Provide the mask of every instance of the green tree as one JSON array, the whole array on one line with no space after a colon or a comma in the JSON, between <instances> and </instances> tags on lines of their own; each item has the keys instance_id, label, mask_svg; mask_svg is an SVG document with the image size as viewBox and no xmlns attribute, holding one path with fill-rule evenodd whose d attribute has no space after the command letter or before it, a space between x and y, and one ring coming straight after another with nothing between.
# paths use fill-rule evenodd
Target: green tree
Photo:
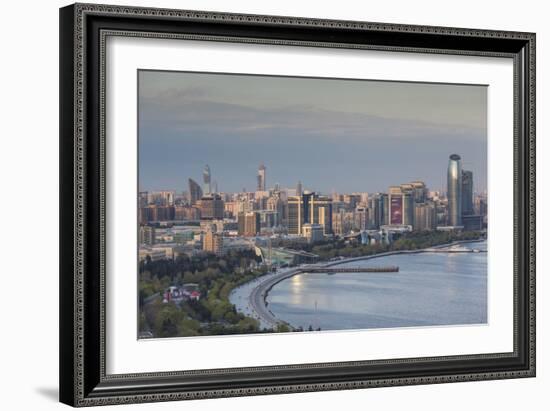
<instances>
[{"instance_id":1,"label":"green tree","mask_svg":"<svg viewBox=\"0 0 550 411\"><path fill-rule=\"evenodd\" d=\"M156 316L155 323L155 336L160 337L173 337L178 336L179 332L179 326L181 322L185 319L185 314L173 303L166 303L168 304L163 304L163 306L160 310Z\"/></svg>"}]
</instances>

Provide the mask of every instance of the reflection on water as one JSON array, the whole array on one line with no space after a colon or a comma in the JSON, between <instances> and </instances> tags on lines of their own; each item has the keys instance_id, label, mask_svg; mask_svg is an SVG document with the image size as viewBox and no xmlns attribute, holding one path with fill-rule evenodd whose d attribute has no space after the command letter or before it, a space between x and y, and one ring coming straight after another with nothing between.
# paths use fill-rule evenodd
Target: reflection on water
<instances>
[{"instance_id":1,"label":"reflection on water","mask_svg":"<svg viewBox=\"0 0 550 411\"><path fill-rule=\"evenodd\" d=\"M401 271L395 273L340 273L331 275L324 273L305 273L290 278L274 286L267 298L270 310L278 317L297 327L319 327L324 330L351 329L438 325L479 324L487 323L487 253L421 253L417 254L387 256L365 261L358 261L345 264L340 267L377 266L398 265ZM486 249L486 242L463 244L470 248Z\"/></svg>"}]
</instances>

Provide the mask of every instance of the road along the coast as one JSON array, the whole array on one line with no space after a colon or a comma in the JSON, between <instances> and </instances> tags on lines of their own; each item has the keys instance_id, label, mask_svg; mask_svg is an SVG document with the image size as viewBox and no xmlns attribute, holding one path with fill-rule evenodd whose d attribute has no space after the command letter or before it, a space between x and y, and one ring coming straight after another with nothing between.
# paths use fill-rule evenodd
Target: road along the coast
<instances>
[{"instance_id":1,"label":"road along the coast","mask_svg":"<svg viewBox=\"0 0 550 411\"><path fill-rule=\"evenodd\" d=\"M280 324L284 324L288 326L288 324L281 320L275 317L268 307L266 299L268 293L273 286L281 281L291 277L302 272L302 269L298 268L291 268L293 269L282 270L274 274L268 275L253 288L248 298L249 305L259 319L270 328L275 328Z\"/></svg>"}]
</instances>

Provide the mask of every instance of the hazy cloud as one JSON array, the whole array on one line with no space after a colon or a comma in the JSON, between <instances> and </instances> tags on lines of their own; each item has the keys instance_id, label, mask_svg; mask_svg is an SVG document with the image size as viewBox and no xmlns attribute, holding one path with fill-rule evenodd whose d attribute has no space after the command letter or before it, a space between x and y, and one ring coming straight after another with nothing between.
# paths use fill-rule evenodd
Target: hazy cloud
<instances>
[{"instance_id":1,"label":"hazy cloud","mask_svg":"<svg viewBox=\"0 0 550 411\"><path fill-rule=\"evenodd\" d=\"M452 151L461 153L465 162L474 171L477 188L486 188L486 87L358 81L346 81L185 73L141 72L140 77L139 105L140 155L140 185L144 188L168 188L181 189L187 177L197 177L204 164L210 164L222 190L234 191L253 187L256 166L262 161L268 166L268 184L279 183L292 186L300 179L313 188L323 190L369 191L384 190L389 186L420 177L437 189L442 185L448 156Z\"/></svg>"}]
</instances>

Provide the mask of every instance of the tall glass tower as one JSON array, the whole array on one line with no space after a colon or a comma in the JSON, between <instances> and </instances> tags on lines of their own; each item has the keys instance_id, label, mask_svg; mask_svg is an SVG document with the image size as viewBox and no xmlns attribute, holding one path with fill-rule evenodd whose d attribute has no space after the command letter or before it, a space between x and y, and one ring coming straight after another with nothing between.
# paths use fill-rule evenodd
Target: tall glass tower
<instances>
[{"instance_id":1,"label":"tall glass tower","mask_svg":"<svg viewBox=\"0 0 550 411\"><path fill-rule=\"evenodd\" d=\"M202 197L203 196L203 192L199 184L192 179L190 178L188 179L189 193L189 197L190 203L191 205L195 205Z\"/></svg>"},{"instance_id":2,"label":"tall glass tower","mask_svg":"<svg viewBox=\"0 0 550 411\"><path fill-rule=\"evenodd\" d=\"M462 211L463 215L470 215L474 214L473 201L473 171L463 170L462 175Z\"/></svg>"},{"instance_id":3,"label":"tall glass tower","mask_svg":"<svg viewBox=\"0 0 550 411\"><path fill-rule=\"evenodd\" d=\"M452 154L449 159L447 178L447 188L448 210L448 224L451 226L462 226L462 174L461 157L456 154Z\"/></svg>"},{"instance_id":4,"label":"tall glass tower","mask_svg":"<svg viewBox=\"0 0 550 411\"><path fill-rule=\"evenodd\" d=\"M210 194L212 193L211 186L211 173L209 165L206 165L203 171L203 180L204 194Z\"/></svg>"},{"instance_id":5,"label":"tall glass tower","mask_svg":"<svg viewBox=\"0 0 550 411\"><path fill-rule=\"evenodd\" d=\"M258 169L257 180L257 191L266 191L266 169L265 164L261 163Z\"/></svg>"}]
</instances>

